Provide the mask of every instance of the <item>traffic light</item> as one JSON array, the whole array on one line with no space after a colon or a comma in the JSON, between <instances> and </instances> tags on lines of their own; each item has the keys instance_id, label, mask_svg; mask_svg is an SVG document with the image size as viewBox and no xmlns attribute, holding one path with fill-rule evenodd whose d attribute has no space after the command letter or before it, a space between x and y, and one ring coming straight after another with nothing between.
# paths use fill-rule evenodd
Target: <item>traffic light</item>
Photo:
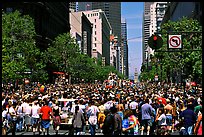
<instances>
[{"instance_id":1,"label":"traffic light","mask_svg":"<svg viewBox=\"0 0 204 137\"><path fill-rule=\"evenodd\" d=\"M153 35L149 38L148 43L149 47L155 50L156 49L158 49L162 47L163 43L163 41L161 37L157 35Z\"/></svg>"}]
</instances>

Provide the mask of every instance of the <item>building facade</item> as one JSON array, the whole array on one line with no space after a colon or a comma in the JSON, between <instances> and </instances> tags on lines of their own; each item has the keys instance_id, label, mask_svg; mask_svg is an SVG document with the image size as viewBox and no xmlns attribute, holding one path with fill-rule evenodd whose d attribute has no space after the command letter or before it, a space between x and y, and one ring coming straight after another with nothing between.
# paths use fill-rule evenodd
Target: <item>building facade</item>
<instances>
[{"instance_id":1,"label":"building facade","mask_svg":"<svg viewBox=\"0 0 204 137\"><path fill-rule=\"evenodd\" d=\"M143 25L143 63L148 63L146 62L150 60L149 59L151 54L154 54L154 52L148 45L148 41L149 37L150 37L154 34L160 30L161 23L163 19L165 12L167 8L167 2L145 2L144 7Z\"/></svg>"},{"instance_id":2,"label":"building facade","mask_svg":"<svg viewBox=\"0 0 204 137\"><path fill-rule=\"evenodd\" d=\"M167 4L169 3L165 2L157 2L156 5L156 31L159 32L160 30L161 24L164 17L165 13L167 9Z\"/></svg>"},{"instance_id":3,"label":"building facade","mask_svg":"<svg viewBox=\"0 0 204 137\"><path fill-rule=\"evenodd\" d=\"M118 37L113 35L112 33L110 36L110 65L115 67L115 69L119 70L118 64L119 62L118 58L119 54L118 51L119 53L118 46Z\"/></svg>"},{"instance_id":4,"label":"building facade","mask_svg":"<svg viewBox=\"0 0 204 137\"><path fill-rule=\"evenodd\" d=\"M76 43L80 44L79 45L79 47L82 53L86 54L90 57L91 57L92 37L92 24L83 12L70 12L70 20L71 28L70 32L72 36L76 38Z\"/></svg>"},{"instance_id":5,"label":"building facade","mask_svg":"<svg viewBox=\"0 0 204 137\"><path fill-rule=\"evenodd\" d=\"M104 12L100 9L96 10L92 10L86 11L83 12L93 25L92 36L92 56L93 58L102 59L102 57L105 57L105 63L106 65L110 65L110 33L112 29L108 20Z\"/></svg>"},{"instance_id":6,"label":"building facade","mask_svg":"<svg viewBox=\"0 0 204 137\"><path fill-rule=\"evenodd\" d=\"M31 16L34 20L35 29L37 34L36 39L36 44L41 50L45 50L48 46L49 43L56 37L60 34L69 32L70 30L69 17L69 4L65 2L7 2L2 5L2 9L6 12L12 12L16 10L20 11L23 15L27 15Z\"/></svg>"},{"instance_id":7,"label":"building facade","mask_svg":"<svg viewBox=\"0 0 204 137\"><path fill-rule=\"evenodd\" d=\"M70 12L76 12L77 9L76 2L69 2L69 8Z\"/></svg>"},{"instance_id":8,"label":"building facade","mask_svg":"<svg viewBox=\"0 0 204 137\"><path fill-rule=\"evenodd\" d=\"M78 2L78 11L83 11L92 10L92 2Z\"/></svg>"},{"instance_id":9,"label":"building facade","mask_svg":"<svg viewBox=\"0 0 204 137\"><path fill-rule=\"evenodd\" d=\"M111 26L113 30L113 34L116 36L118 36L118 40L120 43L121 39L121 26L120 28L121 20L121 2L92 2L92 7L93 11L95 9L102 9L105 13L107 18L110 23Z\"/></svg>"},{"instance_id":10,"label":"building facade","mask_svg":"<svg viewBox=\"0 0 204 137\"><path fill-rule=\"evenodd\" d=\"M150 16L151 18L150 7L152 3L153 5L153 2L144 2L144 7L143 22L143 33L142 31L143 37L143 51L142 56L143 54L142 59L143 57L143 62L144 64L147 60L146 61L147 57L148 43L148 39L150 36L149 31L150 33L150 27L149 27L151 22L150 21Z\"/></svg>"},{"instance_id":11,"label":"building facade","mask_svg":"<svg viewBox=\"0 0 204 137\"><path fill-rule=\"evenodd\" d=\"M202 25L202 9L201 2L170 2L169 1L168 6L165 13L164 19L162 20L162 24L168 21L169 20L173 21L177 21L183 17L184 16L190 18L197 19Z\"/></svg>"},{"instance_id":12,"label":"building facade","mask_svg":"<svg viewBox=\"0 0 204 137\"><path fill-rule=\"evenodd\" d=\"M123 63L122 69L123 67L124 72L121 73L123 74L127 77L129 77L129 72L128 57L128 50L127 35L127 26L126 19L122 18L121 21L121 37L122 41L121 41L123 45L123 54L122 52L123 56L123 61L122 65Z\"/></svg>"}]
</instances>

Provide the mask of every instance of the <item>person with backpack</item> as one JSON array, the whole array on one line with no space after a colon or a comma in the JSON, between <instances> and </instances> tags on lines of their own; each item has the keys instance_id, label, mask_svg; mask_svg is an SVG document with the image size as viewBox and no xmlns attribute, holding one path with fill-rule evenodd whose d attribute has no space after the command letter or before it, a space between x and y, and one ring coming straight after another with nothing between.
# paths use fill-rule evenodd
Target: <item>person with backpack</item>
<instances>
[{"instance_id":1,"label":"person with backpack","mask_svg":"<svg viewBox=\"0 0 204 137\"><path fill-rule=\"evenodd\" d=\"M114 106L110 108L110 110L111 112L114 117L114 122L113 126L114 124L113 135L121 135L122 131L122 120L121 116L117 113L117 108Z\"/></svg>"},{"instance_id":2,"label":"person with backpack","mask_svg":"<svg viewBox=\"0 0 204 137\"><path fill-rule=\"evenodd\" d=\"M126 131L128 131L128 135L138 135L139 133L138 129L139 131L139 126L140 124L138 120L134 115L132 111L133 110L127 110L126 116L128 117L128 121L129 125L127 128L123 128L124 133Z\"/></svg>"},{"instance_id":3,"label":"person with backpack","mask_svg":"<svg viewBox=\"0 0 204 137\"><path fill-rule=\"evenodd\" d=\"M117 118L115 118L115 113L117 112L117 108L115 108L111 107L110 110L110 111L106 109L105 113L106 115L102 129L103 129L103 134L106 135L112 135L116 134L115 135L120 133L122 131L118 131L120 130L120 126L117 125L119 124L118 121L120 121L117 116ZM121 120L121 127L122 129L122 118ZM119 113L118 116L120 117ZM118 128L119 130L116 129Z\"/></svg>"}]
</instances>

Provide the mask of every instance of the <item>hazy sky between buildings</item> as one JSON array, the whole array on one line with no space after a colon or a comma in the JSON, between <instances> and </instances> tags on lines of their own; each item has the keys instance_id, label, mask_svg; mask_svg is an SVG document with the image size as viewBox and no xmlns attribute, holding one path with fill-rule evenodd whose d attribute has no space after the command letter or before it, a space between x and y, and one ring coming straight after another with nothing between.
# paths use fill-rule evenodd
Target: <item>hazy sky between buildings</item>
<instances>
[{"instance_id":1,"label":"hazy sky between buildings","mask_svg":"<svg viewBox=\"0 0 204 137\"><path fill-rule=\"evenodd\" d=\"M128 40L128 48L129 72L129 78L133 79L133 78L135 70L136 67L139 74L142 62L142 23L144 7L144 2L122 2L121 5L121 17L125 18L127 23L127 38L131 40ZM130 39L133 38L135 39Z\"/></svg>"}]
</instances>

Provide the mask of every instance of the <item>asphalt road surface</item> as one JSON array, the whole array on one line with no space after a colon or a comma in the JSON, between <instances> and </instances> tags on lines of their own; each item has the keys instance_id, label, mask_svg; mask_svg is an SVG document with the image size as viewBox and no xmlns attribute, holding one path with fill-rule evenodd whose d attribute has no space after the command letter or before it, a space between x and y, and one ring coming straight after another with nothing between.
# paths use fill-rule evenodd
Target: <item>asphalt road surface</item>
<instances>
[{"instance_id":1,"label":"asphalt road surface","mask_svg":"<svg viewBox=\"0 0 204 137\"><path fill-rule=\"evenodd\" d=\"M67 129L68 130L64 130L60 129L58 133L58 135L68 135L69 134L69 130ZM22 132L16 132L16 135L33 135L33 132L29 132L26 131ZM56 135L56 134L52 126L51 126L49 131L49 135ZM103 135L103 134L100 129L97 129L96 131L96 135ZM172 133L170 134L172 135L179 135L179 133L180 132L176 131ZM86 135L91 135L89 131L87 130L85 134ZM36 132L35 135L39 135L39 132ZM12 133L10 133L7 135L12 135ZM43 133L40 134L43 135ZM44 134L47 135L47 134L48 133ZM143 134L146 135L146 133Z\"/></svg>"}]
</instances>

